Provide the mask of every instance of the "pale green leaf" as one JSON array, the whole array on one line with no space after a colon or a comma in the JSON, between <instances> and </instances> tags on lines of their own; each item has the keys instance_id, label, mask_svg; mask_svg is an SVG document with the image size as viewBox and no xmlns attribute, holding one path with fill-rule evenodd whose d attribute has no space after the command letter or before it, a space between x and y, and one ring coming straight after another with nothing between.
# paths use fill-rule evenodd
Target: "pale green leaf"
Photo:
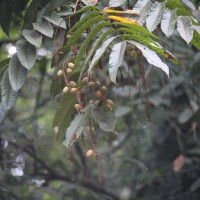
<instances>
[{"instance_id":1,"label":"pale green leaf","mask_svg":"<svg viewBox=\"0 0 200 200\"><path fill-rule=\"evenodd\" d=\"M194 30L196 30L200 35L200 26L192 25L194 26L192 26Z\"/></svg>"},{"instance_id":2,"label":"pale green leaf","mask_svg":"<svg viewBox=\"0 0 200 200\"><path fill-rule=\"evenodd\" d=\"M143 55L147 60L149 63L163 70L167 75L169 78L169 69L167 65L161 61L161 60L156 53L147 47L142 44L139 43L131 40L127 41L131 44L132 44L137 47L141 51Z\"/></svg>"},{"instance_id":3,"label":"pale green leaf","mask_svg":"<svg viewBox=\"0 0 200 200\"><path fill-rule=\"evenodd\" d=\"M151 32L154 30L155 30L155 29L160 22L164 9L164 3L155 2L151 8L151 9L148 16L146 20L146 25L148 30Z\"/></svg>"},{"instance_id":4,"label":"pale green leaf","mask_svg":"<svg viewBox=\"0 0 200 200\"><path fill-rule=\"evenodd\" d=\"M40 22L34 23L33 24L34 29L46 36L52 38L54 33L53 27L51 25L48 21L44 21Z\"/></svg>"},{"instance_id":5,"label":"pale green leaf","mask_svg":"<svg viewBox=\"0 0 200 200\"><path fill-rule=\"evenodd\" d=\"M27 74L27 69L22 65L21 64L17 56L17 54L14 54L11 59L9 64L9 68L8 68L10 84L11 84L13 90L16 92L21 88L25 81Z\"/></svg>"},{"instance_id":6,"label":"pale green leaf","mask_svg":"<svg viewBox=\"0 0 200 200\"><path fill-rule=\"evenodd\" d=\"M152 3L152 1L150 0L138 0L135 6L134 5L134 10L138 11L139 12L139 16L137 20L142 26L145 23L146 19L151 7Z\"/></svg>"},{"instance_id":7,"label":"pale green leaf","mask_svg":"<svg viewBox=\"0 0 200 200\"><path fill-rule=\"evenodd\" d=\"M161 22L161 28L165 35L168 37L173 33L175 27L176 19L177 21L176 10L178 9L170 10L166 9L163 14Z\"/></svg>"},{"instance_id":8,"label":"pale green leaf","mask_svg":"<svg viewBox=\"0 0 200 200\"><path fill-rule=\"evenodd\" d=\"M191 1L187 0L182 0L183 3L192 10L195 10L195 6L194 5Z\"/></svg>"},{"instance_id":9,"label":"pale green leaf","mask_svg":"<svg viewBox=\"0 0 200 200\"><path fill-rule=\"evenodd\" d=\"M109 7L118 7L125 3L127 1L125 0L110 0L109 3Z\"/></svg>"},{"instance_id":10,"label":"pale green leaf","mask_svg":"<svg viewBox=\"0 0 200 200\"><path fill-rule=\"evenodd\" d=\"M9 110L10 108L14 106L17 96L17 94L12 88L10 84L8 70L6 70L3 77L1 88L2 96L1 94L2 98L2 104L5 110Z\"/></svg>"},{"instance_id":11,"label":"pale green leaf","mask_svg":"<svg viewBox=\"0 0 200 200\"><path fill-rule=\"evenodd\" d=\"M118 69L121 65L123 60L124 54L126 47L126 42L124 41L117 43L112 47L112 49L109 59L109 74L110 78L113 83L117 84L116 81L116 80Z\"/></svg>"},{"instance_id":12,"label":"pale green leaf","mask_svg":"<svg viewBox=\"0 0 200 200\"><path fill-rule=\"evenodd\" d=\"M90 73L93 68L98 62L101 58L106 50L109 46L117 37L110 37L110 38L103 42L103 43L96 52L89 66L88 72Z\"/></svg>"},{"instance_id":13,"label":"pale green leaf","mask_svg":"<svg viewBox=\"0 0 200 200\"><path fill-rule=\"evenodd\" d=\"M28 70L32 68L36 60L36 50L35 46L32 45L25 40L23 39L22 39L18 41L16 45L17 53L19 60L24 67L28 69Z\"/></svg>"},{"instance_id":14,"label":"pale green leaf","mask_svg":"<svg viewBox=\"0 0 200 200\"><path fill-rule=\"evenodd\" d=\"M26 40L33 45L37 47L40 47L41 45L42 39L42 35L38 32L35 30L30 30L24 29L22 33Z\"/></svg>"},{"instance_id":15,"label":"pale green leaf","mask_svg":"<svg viewBox=\"0 0 200 200\"><path fill-rule=\"evenodd\" d=\"M50 15L51 16L44 16L42 17L46 19L46 20L59 27L66 29L66 26L65 21L62 17L61 19L60 16L54 11L52 11Z\"/></svg>"},{"instance_id":16,"label":"pale green leaf","mask_svg":"<svg viewBox=\"0 0 200 200\"><path fill-rule=\"evenodd\" d=\"M188 16L179 16L177 22L177 29L181 37L188 43L192 40L193 36L193 30L191 18Z\"/></svg>"},{"instance_id":17,"label":"pale green leaf","mask_svg":"<svg viewBox=\"0 0 200 200\"><path fill-rule=\"evenodd\" d=\"M88 106L84 108L84 112L83 114L81 113L77 114L73 121L71 123L69 127L67 128L66 133L66 137L64 143L67 147L68 147L73 144L72 136L74 132L75 134L76 132L77 138L78 140L78 137L82 134L84 127L85 124L87 119L88 119L89 110L90 106Z\"/></svg>"}]
</instances>

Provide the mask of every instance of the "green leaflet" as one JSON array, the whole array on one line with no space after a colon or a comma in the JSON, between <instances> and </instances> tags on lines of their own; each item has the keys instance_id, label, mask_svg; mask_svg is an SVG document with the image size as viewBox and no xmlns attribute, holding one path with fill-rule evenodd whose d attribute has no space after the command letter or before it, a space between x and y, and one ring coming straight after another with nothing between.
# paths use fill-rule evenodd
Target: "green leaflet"
<instances>
[{"instance_id":1,"label":"green leaflet","mask_svg":"<svg viewBox=\"0 0 200 200\"><path fill-rule=\"evenodd\" d=\"M101 37L96 40L93 46L92 48L91 46L91 48L88 55L87 56L85 60L85 62L83 66L81 74L84 72L85 72L86 69L89 62L91 58L95 53L97 49L102 42L106 37L107 36L115 31L113 28L111 28L107 30L101 35Z\"/></svg>"},{"instance_id":2,"label":"green leaflet","mask_svg":"<svg viewBox=\"0 0 200 200\"><path fill-rule=\"evenodd\" d=\"M85 53L87 48L91 41L94 37L100 30L106 26L110 25L110 22L103 22L101 23L94 27L96 28L92 29L84 42L81 46L79 51L75 59L75 62L74 63L76 67L77 65L81 60L83 57Z\"/></svg>"},{"instance_id":3,"label":"green leaflet","mask_svg":"<svg viewBox=\"0 0 200 200\"><path fill-rule=\"evenodd\" d=\"M156 39L159 40L160 38L150 32L146 29L144 27L133 24L130 24L122 22L116 22L112 24L119 25L127 27L126 32L130 32L131 34L131 30L137 31L144 34Z\"/></svg>"},{"instance_id":4,"label":"green leaflet","mask_svg":"<svg viewBox=\"0 0 200 200\"><path fill-rule=\"evenodd\" d=\"M79 14L84 12L92 10L90 11L93 11L98 10L96 6L86 6L84 7L76 12L75 11L74 15Z\"/></svg>"},{"instance_id":5,"label":"green leaflet","mask_svg":"<svg viewBox=\"0 0 200 200\"><path fill-rule=\"evenodd\" d=\"M97 16L95 17L94 17L83 24L82 25L82 26L75 31L72 36L68 41L65 47L63 47L63 50L67 51L77 40L83 32L85 30L93 25L98 22L102 20L103 20L107 19L103 16Z\"/></svg>"},{"instance_id":6,"label":"green leaflet","mask_svg":"<svg viewBox=\"0 0 200 200\"><path fill-rule=\"evenodd\" d=\"M191 42L193 43L191 44L195 46L193 47L197 47L195 48L200 49L200 34L197 34L199 33L195 30L194 29L193 38Z\"/></svg>"},{"instance_id":7,"label":"green leaflet","mask_svg":"<svg viewBox=\"0 0 200 200\"><path fill-rule=\"evenodd\" d=\"M101 15L100 11L96 10L88 14L82 19L81 19L76 23L75 24L70 30L68 33L69 34L74 34L72 33L86 22L92 18L96 16Z\"/></svg>"},{"instance_id":8,"label":"green leaflet","mask_svg":"<svg viewBox=\"0 0 200 200\"><path fill-rule=\"evenodd\" d=\"M117 84L116 79L118 70L121 65L123 60L126 47L126 41L122 41L122 42L117 43L114 45L113 45L111 53L109 59L109 73L110 79L113 83Z\"/></svg>"},{"instance_id":9,"label":"green leaflet","mask_svg":"<svg viewBox=\"0 0 200 200\"><path fill-rule=\"evenodd\" d=\"M12 89L16 92L22 87L25 81L27 74L27 70L20 62L18 58L17 54L14 54L11 59L10 61L8 70L9 74L9 78Z\"/></svg>"},{"instance_id":10,"label":"green leaflet","mask_svg":"<svg viewBox=\"0 0 200 200\"><path fill-rule=\"evenodd\" d=\"M71 94L68 94L63 97L57 110L53 123L53 128L57 127L58 129L57 135L56 136L56 140L62 140L63 138L63 136L71 120L71 116L74 110L75 99L75 95Z\"/></svg>"},{"instance_id":11,"label":"green leaflet","mask_svg":"<svg viewBox=\"0 0 200 200\"><path fill-rule=\"evenodd\" d=\"M76 133L77 137L76 139L78 139L78 138L82 133L84 129L84 126L88 118L89 113L91 105L89 105L84 108L84 112L83 114L81 113L77 114L75 118L73 120L68 128L67 127L66 133L66 137L64 143L66 146L67 147L68 147L73 144L74 140L72 142L72 137L73 133Z\"/></svg>"},{"instance_id":12,"label":"green leaflet","mask_svg":"<svg viewBox=\"0 0 200 200\"><path fill-rule=\"evenodd\" d=\"M32 68L36 60L37 53L35 52L37 51L35 46L34 46L26 41L25 39L20 39L22 40L19 40L16 44L17 53L19 60L23 66L29 70Z\"/></svg>"},{"instance_id":13,"label":"green leaflet","mask_svg":"<svg viewBox=\"0 0 200 200\"><path fill-rule=\"evenodd\" d=\"M3 78L1 86L1 92L2 102L1 102L3 106L6 111L13 107L15 103L17 97L17 93L13 90L10 84L8 70L6 70L3 76Z\"/></svg>"},{"instance_id":14,"label":"green leaflet","mask_svg":"<svg viewBox=\"0 0 200 200\"><path fill-rule=\"evenodd\" d=\"M107 40L102 43L102 44L96 52L90 64L88 70L89 75L90 73L95 65L96 65L103 55L107 49L110 45L118 36L114 36L116 37L111 37L107 39Z\"/></svg>"}]
</instances>

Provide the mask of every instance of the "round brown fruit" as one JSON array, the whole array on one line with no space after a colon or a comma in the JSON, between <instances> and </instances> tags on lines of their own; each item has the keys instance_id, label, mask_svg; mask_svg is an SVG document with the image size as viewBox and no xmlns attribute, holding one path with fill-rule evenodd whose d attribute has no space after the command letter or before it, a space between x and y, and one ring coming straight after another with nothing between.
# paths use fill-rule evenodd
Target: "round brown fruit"
<instances>
[{"instance_id":1,"label":"round brown fruit","mask_svg":"<svg viewBox=\"0 0 200 200\"><path fill-rule=\"evenodd\" d=\"M81 82L86 84L86 82L87 84L89 80L88 77L83 77L85 78L82 78Z\"/></svg>"},{"instance_id":2,"label":"round brown fruit","mask_svg":"<svg viewBox=\"0 0 200 200\"><path fill-rule=\"evenodd\" d=\"M96 81L96 85L97 87L101 87L101 83L98 81Z\"/></svg>"},{"instance_id":3,"label":"round brown fruit","mask_svg":"<svg viewBox=\"0 0 200 200\"><path fill-rule=\"evenodd\" d=\"M81 109L81 108L80 104L75 104L75 106L74 106L77 112L78 110L78 113Z\"/></svg>"},{"instance_id":4,"label":"round brown fruit","mask_svg":"<svg viewBox=\"0 0 200 200\"><path fill-rule=\"evenodd\" d=\"M62 70L58 70L57 75L58 78L62 78L64 74Z\"/></svg>"},{"instance_id":5,"label":"round brown fruit","mask_svg":"<svg viewBox=\"0 0 200 200\"><path fill-rule=\"evenodd\" d=\"M104 93L107 89L107 87L106 86L102 86L101 89Z\"/></svg>"},{"instance_id":6,"label":"round brown fruit","mask_svg":"<svg viewBox=\"0 0 200 200\"><path fill-rule=\"evenodd\" d=\"M96 84L92 81L91 80L88 84L89 87L94 87L95 85Z\"/></svg>"},{"instance_id":7,"label":"round brown fruit","mask_svg":"<svg viewBox=\"0 0 200 200\"><path fill-rule=\"evenodd\" d=\"M76 88L71 88L71 90L70 90L72 94L76 94L78 89Z\"/></svg>"},{"instance_id":8,"label":"round brown fruit","mask_svg":"<svg viewBox=\"0 0 200 200\"><path fill-rule=\"evenodd\" d=\"M107 104L106 107L109 111L112 111L112 106L111 106Z\"/></svg>"},{"instance_id":9,"label":"round brown fruit","mask_svg":"<svg viewBox=\"0 0 200 200\"><path fill-rule=\"evenodd\" d=\"M100 100L96 100L95 102L95 106L98 106L96 107L100 106Z\"/></svg>"},{"instance_id":10,"label":"round brown fruit","mask_svg":"<svg viewBox=\"0 0 200 200\"><path fill-rule=\"evenodd\" d=\"M72 69L71 68L67 68L67 74L71 74L72 73Z\"/></svg>"},{"instance_id":11,"label":"round brown fruit","mask_svg":"<svg viewBox=\"0 0 200 200\"><path fill-rule=\"evenodd\" d=\"M76 87L77 86L76 82L72 81L70 81L69 84L70 87Z\"/></svg>"},{"instance_id":12,"label":"round brown fruit","mask_svg":"<svg viewBox=\"0 0 200 200\"><path fill-rule=\"evenodd\" d=\"M94 152L92 149L88 150L86 153L86 157L92 157Z\"/></svg>"},{"instance_id":13,"label":"round brown fruit","mask_svg":"<svg viewBox=\"0 0 200 200\"><path fill-rule=\"evenodd\" d=\"M106 105L107 103L108 105L113 106L113 101L111 99L107 99L106 101Z\"/></svg>"},{"instance_id":14,"label":"round brown fruit","mask_svg":"<svg viewBox=\"0 0 200 200\"><path fill-rule=\"evenodd\" d=\"M68 68L73 69L74 68L74 64L70 62L68 64Z\"/></svg>"},{"instance_id":15,"label":"round brown fruit","mask_svg":"<svg viewBox=\"0 0 200 200\"><path fill-rule=\"evenodd\" d=\"M66 94L69 92L69 88L67 86L63 88L63 93Z\"/></svg>"},{"instance_id":16,"label":"round brown fruit","mask_svg":"<svg viewBox=\"0 0 200 200\"><path fill-rule=\"evenodd\" d=\"M97 89L96 95L98 98L102 98L103 96L103 95L102 91L98 90Z\"/></svg>"}]
</instances>

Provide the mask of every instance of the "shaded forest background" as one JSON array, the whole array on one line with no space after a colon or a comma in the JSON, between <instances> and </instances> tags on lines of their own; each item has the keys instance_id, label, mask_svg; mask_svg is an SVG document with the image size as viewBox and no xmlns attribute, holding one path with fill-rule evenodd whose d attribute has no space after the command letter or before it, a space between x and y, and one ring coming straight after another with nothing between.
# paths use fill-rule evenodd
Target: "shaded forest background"
<instances>
[{"instance_id":1,"label":"shaded forest background","mask_svg":"<svg viewBox=\"0 0 200 200\"><path fill-rule=\"evenodd\" d=\"M32 200L36 199L49 200L75 200L79 199L84 200L118 199L123 200L129 199L146 200L200 200L200 82L200 53L192 45L187 45L176 33L169 40L156 29L155 33L163 40L163 45L179 59L180 65L170 65L170 79L167 79L163 72L145 63L147 93L150 105L146 113L145 104L145 99L142 95L142 89L139 85L140 74L136 55L126 55L123 66L131 65L131 71L121 70L124 80L122 86L109 88L108 94L114 100L115 106L114 111L117 117L116 130L120 135L99 134L95 144L100 155L100 163L102 171L103 183L99 185L95 159L89 159L85 157L85 153L90 144L86 142L86 149L81 140L73 146L71 154L71 166L67 162L65 145L55 143L54 139L55 135L52 129L52 122L59 100L50 98L49 89L54 72L51 68L52 48L52 40L45 39L44 47L38 51L38 59L34 67L29 73L28 77L23 87L20 91L15 107L10 111L0 127L0 200L14 200L23 199ZM30 2L23 0L5 0L0 2L0 23L2 28L0 32L0 61L11 55L16 41L20 39L20 30L22 26L29 28L36 12L42 8L48 1L36 0L27 8ZM106 7L107 1L101 1L102 5ZM24 24L24 19L31 19L28 23ZM132 6L137 1L131 1ZM4 32L9 33L9 39ZM196 2L197 8L200 3ZM109 82L108 77L105 78Z\"/></svg>"}]
</instances>

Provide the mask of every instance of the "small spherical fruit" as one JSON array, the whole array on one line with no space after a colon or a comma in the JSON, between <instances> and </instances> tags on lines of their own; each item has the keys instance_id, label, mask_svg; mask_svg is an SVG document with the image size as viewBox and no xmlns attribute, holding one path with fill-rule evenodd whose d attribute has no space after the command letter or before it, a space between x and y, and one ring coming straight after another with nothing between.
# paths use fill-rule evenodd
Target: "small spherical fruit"
<instances>
[{"instance_id":1,"label":"small spherical fruit","mask_svg":"<svg viewBox=\"0 0 200 200\"><path fill-rule=\"evenodd\" d=\"M72 81L70 81L69 84L70 87L76 87L77 86L76 82Z\"/></svg>"},{"instance_id":2,"label":"small spherical fruit","mask_svg":"<svg viewBox=\"0 0 200 200\"><path fill-rule=\"evenodd\" d=\"M77 134L74 132L72 135L72 140L76 140L77 138Z\"/></svg>"},{"instance_id":3,"label":"small spherical fruit","mask_svg":"<svg viewBox=\"0 0 200 200\"><path fill-rule=\"evenodd\" d=\"M103 92L99 90L97 90L96 95L98 98L102 98L103 96Z\"/></svg>"},{"instance_id":4,"label":"small spherical fruit","mask_svg":"<svg viewBox=\"0 0 200 200\"><path fill-rule=\"evenodd\" d=\"M66 94L69 92L69 88L67 86L63 88L63 93Z\"/></svg>"},{"instance_id":5,"label":"small spherical fruit","mask_svg":"<svg viewBox=\"0 0 200 200\"><path fill-rule=\"evenodd\" d=\"M107 89L107 87L106 86L102 86L101 89L104 93Z\"/></svg>"},{"instance_id":6,"label":"small spherical fruit","mask_svg":"<svg viewBox=\"0 0 200 200\"><path fill-rule=\"evenodd\" d=\"M70 90L72 94L76 94L78 89L76 88L71 88L71 90Z\"/></svg>"},{"instance_id":7,"label":"small spherical fruit","mask_svg":"<svg viewBox=\"0 0 200 200\"><path fill-rule=\"evenodd\" d=\"M72 69L71 68L67 68L67 74L71 74L72 73Z\"/></svg>"},{"instance_id":8,"label":"small spherical fruit","mask_svg":"<svg viewBox=\"0 0 200 200\"><path fill-rule=\"evenodd\" d=\"M71 35L67 35L66 37L67 39L71 38Z\"/></svg>"},{"instance_id":9,"label":"small spherical fruit","mask_svg":"<svg viewBox=\"0 0 200 200\"><path fill-rule=\"evenodd\" d=\"M95 106L98 106L96 107L100 106L100 100L96 100L95 102Z\"/></svg>"},{"instance_id":10,"label":"small spherical fruit","mask_svg":"<svg viewBox=\"0 0 200 200\"><path fill-rule=\"evenodd\" d=\"M81 82L86 84L86 82L87 84L89 80L88 77L84 77L81 81Z\"/></svg>"},{"instance_id":11,"label":"small spherical fruit","mask_svg":"<svg viewBox=\"0 0 200 200\"><path fill-rule=\"evenodd\" d=\"M111 106L107 104L106 107L109 111L112 111L112 106Z\"/></svg>"},{"instance_id":12,"label":"small spherical fruit","mask_svg":"<svg viewBox=\"0 0 200 200\"><path fill-rule=\"evenodd\" d=\"M81 109L81 108L80 104L75 104L75 106L74 106L77 112L78 110L78 113Z\"/></svg>"},{"instance_id":13,"label":"small spherical fruit","mask_svg":"<svg viewBox=\"0 0 200 200\"><path fill-rule=\"evenodd\" d=\"M89 103L92 104L94 103L94 100L90 100Z\"/></svg>"},{"instance_id":14,"label":"small spherical fruit","mask_svg":"<svg viewBox=\"0 0 200 200\"><path fill-rule=\"evenodd\" d=\"M64 74L62 70L58 70L57 75L58 78L62 78Z\"/></svg>"},{"instance_id":15,"label":"small spherical fruit","mask_svg":"<svg viewBox=\"0 0 200 200\"><path fill-rule=\"evenodd\" d=\"M91 81L89 81L88 86L90 87L94 87L95 86L95 82Z\"/></svg>"},{"instance_id":16,"label":"small spherical fruit","mask_svg":"<svg viewBox=\"0 0 200 200\"><path fill-rule=\"evenodd\" d=\"M96 81L96 85L97 87L101 87L101 83L98 81Z\"/></svg>"},{"instance_id":17,"label":"small spherical fruit","mask_svg":"<svg viewBox=\"0 0 200 200\"><path fill-rule=\"evenodd\" d=\"M92 149L88 150L86 153L86 157L92 157L94 152Z\"/></svg>"},{"instance_id":18,"label":"small spherical fruit","mask_svg":"<svg viewBox=\"0 0 200 200\"><path fill-rule=\"evenodd\" d=\"M107 99L106 101L106 105L107 103L108 105L113 106L113 101L111 99Z\"/></svg>"},{"instance_id":19,"label":"small spherical fruit","mask_svg":"<svg viewBox=\"0 0 200 200\"><path fill-rule=\"evenodd\" d=\"M74 68L74 64L70 62L68 64L68 68L73 69Z\"/></svg>"},{"instance_id":20,"label":"small spherical fruit","mask_svg":"<svg viewBox=\"0 0 200 200\"><path fill-rule=\"evenodd\" d=\"M95 128L93 127L91 127L91 132L95 132Z\"/></svg>"}]
</instances>

